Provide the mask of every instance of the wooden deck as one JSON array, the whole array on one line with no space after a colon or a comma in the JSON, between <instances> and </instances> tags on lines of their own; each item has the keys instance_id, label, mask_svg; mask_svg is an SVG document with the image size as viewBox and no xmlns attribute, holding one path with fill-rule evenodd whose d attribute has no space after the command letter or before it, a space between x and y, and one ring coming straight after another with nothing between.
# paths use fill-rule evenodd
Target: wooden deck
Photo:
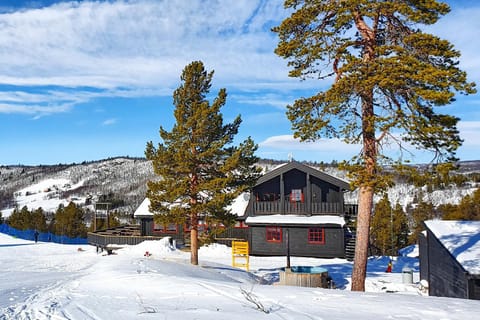
<instances>
[{"instance_id":1,"label":"wooden deck","mask_svg":"<svg viewBox=\"0 0 480 320\"><path fill-rule=\"evenodd\" d=\"M149 240L159 240L164 237L150 236L140 236L140 225L127 225L114 228L111 228L94 232L89 232L87 235L88 243L97 247L98 248L106 250L110 252L109 248L114 248L118 249L123 245L136 245L144 241Z\"/></svg>"}]
</instances>

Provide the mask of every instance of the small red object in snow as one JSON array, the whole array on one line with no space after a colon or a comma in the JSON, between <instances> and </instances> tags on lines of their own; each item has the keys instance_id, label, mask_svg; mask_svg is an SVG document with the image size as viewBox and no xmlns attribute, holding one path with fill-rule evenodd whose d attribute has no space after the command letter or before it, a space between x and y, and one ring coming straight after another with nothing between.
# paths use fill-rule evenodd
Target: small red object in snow
<instances>
[{"instance_id":1,"label":"small red object in snow","mask_svg":"<svg viewBox=\"0 0 480 320\"><path fill-rule=\"evenodd\" d=\"M392 272L392 263L391 260L388 264L387 268L385 272L390 273Z\"/></svg>"}]
</instances>

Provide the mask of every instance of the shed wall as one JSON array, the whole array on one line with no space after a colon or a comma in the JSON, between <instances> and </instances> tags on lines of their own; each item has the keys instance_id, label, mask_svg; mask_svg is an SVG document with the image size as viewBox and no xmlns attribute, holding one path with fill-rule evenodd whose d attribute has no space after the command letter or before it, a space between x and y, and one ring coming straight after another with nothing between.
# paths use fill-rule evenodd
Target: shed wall
<instances>
[{"instance_id":1,"label":"shed wall","mask_svg":"<svg viewBox=\"0 0 480 320\"><path fill-rule=\"evenodd\" d=\"M468 281L466 277L466 274L463 269L459 264L441 244L437 238L428 230L427 236L428 248L428 266L430 274L429 281L429 295L436 296L462 298L468 298Z\"/></svg>"}]
</instances>

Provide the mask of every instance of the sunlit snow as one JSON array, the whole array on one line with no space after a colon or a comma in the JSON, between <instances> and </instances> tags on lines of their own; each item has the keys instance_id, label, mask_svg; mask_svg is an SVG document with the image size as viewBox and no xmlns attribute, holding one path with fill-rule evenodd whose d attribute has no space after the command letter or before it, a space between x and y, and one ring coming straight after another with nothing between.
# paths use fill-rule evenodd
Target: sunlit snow
<instances>
[{"instance_id":1,"label":"sunlit snow","mask_svg":"<svg viewBox=\"0 0 480 320\"><path fill-rule=\"evenodd\" d=\"M222 245L203 246L199 252L200 266L189 265L189 253L174 249L167 239L145 242L136 246L127 246L112 255L97 253L94 247L84 245L78 246L26 241L0 234L0 319L199 319L357 319L476 319L480 310L480 301L431 297L424 296L418 284L418 259L409 257L400 257L394 261L393 273L384 273L388 257L369 258L366 293L349 292L352 263L341 259L292 258L292 265L322 266L327 269L337 285L337 289L306 288L281 286L277 284L279 268L285 266L285 257L251 257L251 272L231 267L230 249ZM401 269L406 266L415 270L413 284L403 283Z\"/></svg>"}]
</instances>

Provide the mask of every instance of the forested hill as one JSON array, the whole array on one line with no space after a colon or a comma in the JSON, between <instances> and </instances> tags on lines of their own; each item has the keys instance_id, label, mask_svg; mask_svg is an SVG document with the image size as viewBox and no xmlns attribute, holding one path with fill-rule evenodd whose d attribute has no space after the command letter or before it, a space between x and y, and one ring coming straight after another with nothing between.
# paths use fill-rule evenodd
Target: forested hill
<instances>
[{"instance_id":1,"label":"forested hill","mask_svg":"<svg viewBox=\"0 0 480 320\"><path fill-rule=\"evenodd\" d=\"M138 206L145 196L147 181L155 178L150 162L143 158L121 157L92 162L86 162L78 164L67 164L32 166L15 165L11 166L0 166L0 208L6 217L9 209L26 205L31 209L41 207L46 211L54 211L58 204L73 201L80 205L88 206L96 202L109 202L118 210L130 213ZM460 162L460 168L456 173L461 179L454 179L448 186L422 185L415 186L412 182L399 180L393 188L388 191L390 201L394 203L399 202L405 207L422 199L429 201L436 205L448 203L457 204L463 196L470 194L477 188L480 175L480 161ZM335 164L313 163L305 163L330 174L345 179L345 174L337 169ZM265 170L269 171L285 161L279 161L262 159L259 163ZM356 192L346 194L347 202L356 203Z\"/></svg>"}]
</instances>

